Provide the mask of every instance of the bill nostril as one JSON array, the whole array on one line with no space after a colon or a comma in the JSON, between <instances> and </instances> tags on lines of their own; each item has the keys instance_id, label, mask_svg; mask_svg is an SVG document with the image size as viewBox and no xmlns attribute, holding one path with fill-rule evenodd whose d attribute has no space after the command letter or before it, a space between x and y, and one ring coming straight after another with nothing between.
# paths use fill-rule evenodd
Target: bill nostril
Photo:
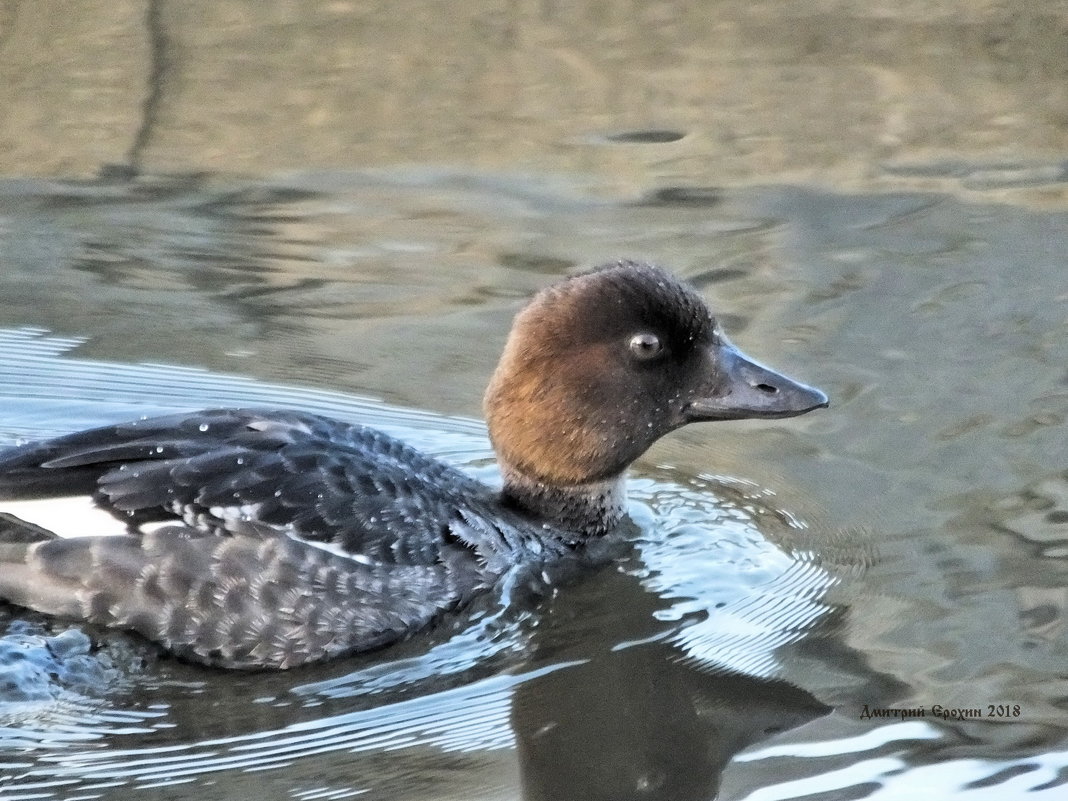
<instances>
[{"instance_id":1,"label":"bill nostril","mask_svg":"<svg viewBox=\"0 0 1068 801\"><path fill-rule=\"evenodd\" d=\"M769 395L773 395L778 393L778 388L772 385L765 383L759 383L754 385L754 388Z\"/></svg>"}]
</instances>

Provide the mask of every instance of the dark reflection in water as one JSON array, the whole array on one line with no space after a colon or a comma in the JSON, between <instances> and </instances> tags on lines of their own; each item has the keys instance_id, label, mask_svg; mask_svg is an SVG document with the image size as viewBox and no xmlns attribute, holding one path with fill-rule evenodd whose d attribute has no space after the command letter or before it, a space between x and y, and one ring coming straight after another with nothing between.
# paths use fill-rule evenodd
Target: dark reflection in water
<instances>
[{"instance_id":1,"label":"dark reflection in water","mask_svg":"<svg viewBox=\"0 0 1068 801\"><path fill-rule=\"evenodd\" d=\"M735 676L715 676L684 666L672 649L654 644L642 644L603 655L570 669L552 673L523 684L514 698L511 719L517 738L524 799L674 799L694 801L716 797L724 767L740 749L826 714L831 710L806 692L786 683Z\"/></svg>"},{"instance_id":2,"label":"dark reflection in water","mask_svg":"<svg viewBox=\"0 0 1068 801\"><path fill-rule=\"evenodd\" d=\"M723 190L712 187L676 186L660 188L641 201L644 205L674 207L712 207L722 202L724 198Z\"/></svg>"},{"instance_id":3,"label":"dark reflection in water","mask_svg":"<svg viewBox=\"0 0 1068 801\"><path fill-rule=\"evenodd\" d=\"M586 597L575 600L565 591L534 632L532 660L559 660L582 654L586 657L573 666L541 675L519 686L512 703L511 720L517 741L524 799L668 799L691 800L715 798L723 769L734 754L748 745L827 714L831 709L806 692L786 682L720 671L691 659L664 638L663 625L655 625L655 613L667 605L632 576L618 571L601 575L594 586L572 592ZM591 648L566 621L608 599L618 615L599 615L595 625L579 623L579 632L588 627L618 645Z\"/></svg>"}]
</instances>

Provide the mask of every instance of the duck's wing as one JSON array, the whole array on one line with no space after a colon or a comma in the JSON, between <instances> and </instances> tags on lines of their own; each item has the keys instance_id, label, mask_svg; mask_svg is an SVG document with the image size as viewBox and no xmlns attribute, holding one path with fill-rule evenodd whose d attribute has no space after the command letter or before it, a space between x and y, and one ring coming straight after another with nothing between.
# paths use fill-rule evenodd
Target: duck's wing
<instances>
[{"instance_id":1,"label":"duck's wing","mask_svg":"<svg viewBox=\"0 0 1068 801\"><path fill-rule=\"evenodd\" d=\"M0 453L0 499L39 499L85 495L124 523L133 535L155 524L181 522L198 531L220 535L274 532L324 544L381 563L432 565L441 561L442 550L457 546L493 550L496 536L491 514L486 512L485 488L466 475L378 431L300 412L221 409L142 420L84 431Z\"/></svg>"},{"instance_id":2,"label":"duck's wing","mask_svg":"<svg viewBox=\"0 0 1068 801\"><path fill-rule=\"evenodd\" d=\"M464 602L494 579L502 551L490 540L504 536L484 498L485 488L465 475L377 431L308 414L213 409L193 414L155 418L81 432L0 453L0 499L50 499L82 493L127 524L127 535L60 539L31 534L0 537L0 598L45 612L134 630L195 661L234 667L284 667L384 645L416 630Z\"/></svg>"}]
</instances>

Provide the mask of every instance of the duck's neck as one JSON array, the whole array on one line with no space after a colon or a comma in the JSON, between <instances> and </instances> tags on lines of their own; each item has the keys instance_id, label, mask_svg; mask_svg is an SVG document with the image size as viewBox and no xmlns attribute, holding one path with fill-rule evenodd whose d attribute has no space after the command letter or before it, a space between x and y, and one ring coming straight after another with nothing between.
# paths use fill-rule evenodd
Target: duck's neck
<instances>
[{"instance_id":1,"label":"duck's neck","mask_svg":"<svg viewBox=\"0 0 1068 801\"><path fill-rule=\"evenodd\" d=\"M562 532L574 532L576 543L591 537L606 534L618 524L625 514L625 478L621 475L611 479L572 486L561 486L540 482L506 465L502 465L503 484L502 495L506 501L539 518Z\"/></svg>"}]
</instances>

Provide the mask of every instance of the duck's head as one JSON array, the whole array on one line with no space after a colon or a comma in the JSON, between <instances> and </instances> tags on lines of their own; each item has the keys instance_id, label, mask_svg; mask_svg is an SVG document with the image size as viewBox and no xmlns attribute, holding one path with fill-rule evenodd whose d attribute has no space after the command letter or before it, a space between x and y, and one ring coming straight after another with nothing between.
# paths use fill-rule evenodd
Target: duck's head
<instances>
[{"instance_id":1,"label":"duck's head","mask_svg":"<svg viewBox=\"0 0 1068 801\"><path fill-rule=\"evenodd\" d=\"M828 405L827 395L750 360L729 342L698 292L654 265L623 261L563 280L539 292L517 317L485 397L485 418L507 482L566 488L614 480L659 437L685 424L704 421L792 417Z\"/></svg>"}]
</instances>

